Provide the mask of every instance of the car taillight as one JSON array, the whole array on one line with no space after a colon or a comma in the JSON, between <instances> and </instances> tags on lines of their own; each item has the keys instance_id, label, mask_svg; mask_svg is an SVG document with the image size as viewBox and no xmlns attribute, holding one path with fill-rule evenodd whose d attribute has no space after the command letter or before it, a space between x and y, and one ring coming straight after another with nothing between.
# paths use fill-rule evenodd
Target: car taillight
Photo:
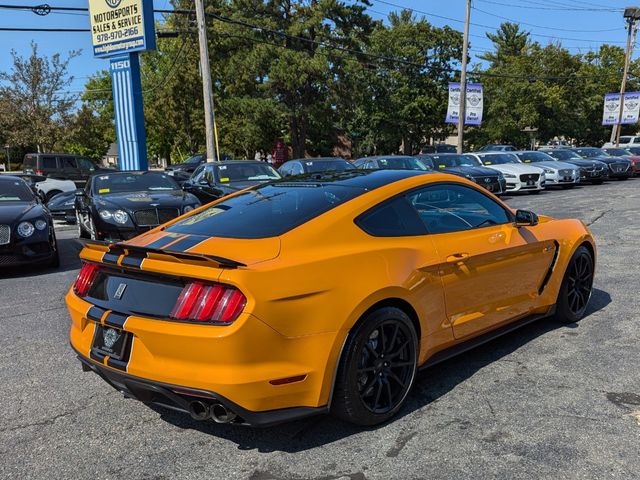
<instances>
[{"instance_id":1,"label":"car taillight","mask_svg":"<svg viewBox=\"0 0 640 480\"><path fill-rule=\"evenodd\" d=\"M83 297L87 295L93 283L100 268L98 265L90 263L84 263L79 273L73 286L73 289L76 295Z\"/></svg>"},{"instance_id":2,"label":"car taillight","mask_svg":"<svg viewBox=\"0 0 640 480\"><path fill-rule=\"evenodd\" d=\"M230 286L218 284L207 284L200 282L190 282L183 288L170 315L174 319L184 321L221 323L231 323L235 321L246 305L246 297L237 289Z\"/></svg>"},{"instance_id":3,"label":"car taillight","mask_svg":"<svg viewBox=\"0 0 640 480\"><path fill-rule=\"evenodd\" d=\"M40 169L36 169L35 172L36 175L44 175L44 170Z\"/></svg>"}]
</instances>

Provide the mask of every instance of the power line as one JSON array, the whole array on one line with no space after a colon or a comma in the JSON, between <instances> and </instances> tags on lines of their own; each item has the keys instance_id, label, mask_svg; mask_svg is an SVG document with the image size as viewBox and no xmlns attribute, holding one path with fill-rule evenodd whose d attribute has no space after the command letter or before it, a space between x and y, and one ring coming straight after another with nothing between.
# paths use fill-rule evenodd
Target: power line
<instances>
[{"instance_id":1,"label":"power line","mask_svg":"<svg viewBox=\"0 0 640 480\"><path fill-rule=\"evenodd\" d=\"M558 28L552 27L543 26L524 22L499 15L480 9L476 7L472 7L475 11L504 20L510 21L510 22L537 28L553 30L558 30ZM596 30L586 30L572 29L562 28L563 31L572 32L584 33L585 32L602 32L619 31L619 28Z\"/></svg>"},{"instance_id":2,"label":"power line","mask_svg":"<svg viewBox=\"0 0 640 480\"><path fill-rule=\"evenodd\" d=\"M373 0L379 3L425 15L459 23L464 23L464 21L456 18L444 16L412 8L384 0ZM530 32L530 35L543 38L549 38L561 40L596 42L600 43L623 44L626 42L611 40L602 40L579 38L562 37L560 36L544 34L538 34ZM494 30L498 30L498 27L494 26L471 22L470 24L473 26ZM587 33L592 32L592 30L586 30L583 32ZM559 28L553 30L565 30Z\"/></svg>"},{"instance_id":3,"label":"power line","mask_svg":"<svg viewBox=\"0 0 640 480\"><path fill-rule=\"evenodd\" d=\"M598 8L592 7L590 8L586 7L568 6L570 5L550 7L549 4L532 1L528 1L528 5L518 5L516 4L499 2L491 0L479 0L483 3L486 3L513 8L517 8L537 10L569 11L574 12L600 12L619 13L623 12L623 8L610 7ZM553 2L551 5L564 5Z\"/></svg>"}]
</instances>

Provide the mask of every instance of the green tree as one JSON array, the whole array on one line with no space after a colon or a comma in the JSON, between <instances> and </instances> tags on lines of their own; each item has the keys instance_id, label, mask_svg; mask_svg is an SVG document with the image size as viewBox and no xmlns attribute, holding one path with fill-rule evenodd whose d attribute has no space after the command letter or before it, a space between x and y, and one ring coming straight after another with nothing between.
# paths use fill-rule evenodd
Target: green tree
<instances>
[{"instance_id":1,"label":"green tree","mask_svg":"<svg viewBox=\"0 0 640 480\"><path fill-rule=\"evenodd\" d=\"M361 153L386 152L395 152L402 146L404 154L414 153L429 138L446 136L447 129L444 125L448 92L448 83L454 80L455 69L462 50L462 39L460 34L448 27L435 28L424 18L417 20L408 10L398 13L392 13L389 17L389 27L379 23L371 36L367 52L379 58L388 58L393 60L377 61L364 70L361 93L352 130L360 132L358 149Z\"/></svg>"},{"instance_id":2,"label":"green tree","mask_svg":"<svg viewBox=\"0 0 640 480\"><path fill-rule=\"evenodd\" d=\"M68 73L69 62L75 57L79 55L81 51L71 51L64 60L60 54L55 54L51 58L39 55L37 43L31 42L31 56L25 58L12 51L13 66L9 72L0 72L0 81L7 82L0 86L0 124L5 130L6 140L13 145L25 147L36 148L39 152L51 149L72 113L77 97L64 91L74 79Z\"/></svg>"}]
</instances>

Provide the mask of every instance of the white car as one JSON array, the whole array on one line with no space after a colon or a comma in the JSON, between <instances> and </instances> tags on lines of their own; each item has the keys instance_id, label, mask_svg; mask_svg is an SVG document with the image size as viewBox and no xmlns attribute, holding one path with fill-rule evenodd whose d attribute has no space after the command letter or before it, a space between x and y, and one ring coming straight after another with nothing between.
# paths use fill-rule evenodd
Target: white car
<instances>
[{"instance_id":1,"label":"white car","mask_svg":"<svg viewBox=\"0 0 640 480\"><path fill-rule=\"evenodd\" d=\"M619 142L620 148L625 148L633 146L640 146L640 136L621 136ZM617 147L616 143L608 142L603 145L603 148L610 148Z\"/></svg>"},{"instance_id":2,"label":"white car","mask_svg":"<svg viewBox=\"0 0 640 480\"><path fill-rule=\"evenodd\" d=\"M523 151L514 153L522 163L542 168L545 173L546 187L553 186L560 186L564 188L571 188L580 182L580 171L577 166L557 160L551 156L543 152L537 151Z\"/></svg>"},{"instance_id":3,"label":"white car","mask_svg":"<svg viewBox=\"0 0 640 480\"><path fill-rule=\"evenodd\" d=\"M45 176L28 173L15 173L10 175L22 178L33 189L40 193L47 203L54 195L64 192L76 191L77 187L73 181L50 178Z\"/></svg>"},{"instance_id":4,"label":"white car","mask_svg":"<svg viewBox=\"0 0 640 480\"><path fill-rule=\"evenodd\" d=\"M546 177L542 168L536 167L521 163L518 159L516 155L510 152L476 152L467 154L466 155L471 158L475 158L479 166L483 166L491 168L503 173L506 180L506 192L512 192L527 191L533 193L538 193L545 188Z\"/></svg>"},{"instance_id":5,"label":"white car","mask_svg":"<svg viewBox=\"0 0 640 480\"><path fill-rule=\"evenodd\" d=\"M36 189L42 193L47 201L59 193L66 192L75 191L77 188L76 184L71 180L66 180L56 179L40 176L33 175L32 177L35 184Z\"/></svg>"}]
</instances>

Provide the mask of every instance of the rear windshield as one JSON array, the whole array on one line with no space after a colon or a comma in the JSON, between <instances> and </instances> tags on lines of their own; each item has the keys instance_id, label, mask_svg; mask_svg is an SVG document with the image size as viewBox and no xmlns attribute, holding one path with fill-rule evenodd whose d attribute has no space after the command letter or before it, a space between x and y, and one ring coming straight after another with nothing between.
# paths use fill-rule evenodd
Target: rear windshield
<instances>
[{"instance_id":1,"label":"rear windshield","mask_svg":"<svg viewBox=\"0 0 640 480\"><path fill-rule=\"evenodd\" d=\"M281 235L313 218L318 216L364 193L365 189L336 185L327 185L319 183L276 183L263 185L215 204L204 210L188 217L167 228L166 231L172 232L231 238L263 238Z\"/></svg>"}]
</instances>

